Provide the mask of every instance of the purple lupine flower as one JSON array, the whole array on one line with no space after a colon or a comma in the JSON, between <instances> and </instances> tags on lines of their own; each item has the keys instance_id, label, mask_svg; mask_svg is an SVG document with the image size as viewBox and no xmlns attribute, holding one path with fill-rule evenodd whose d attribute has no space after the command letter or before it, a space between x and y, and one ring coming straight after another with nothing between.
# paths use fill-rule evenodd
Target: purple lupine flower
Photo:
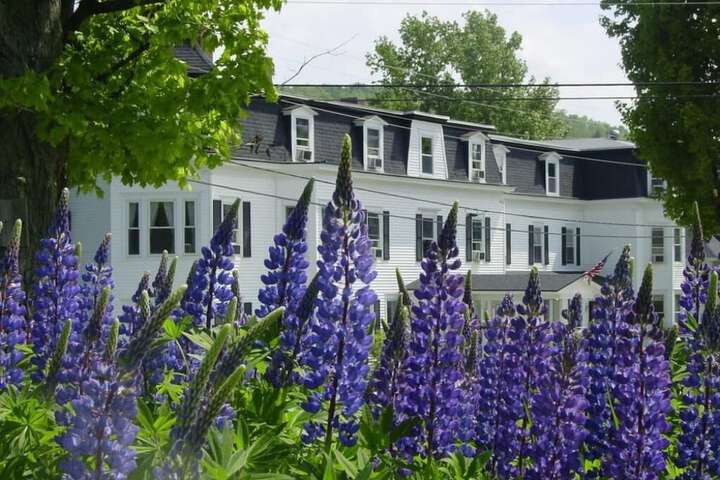
<instances>
[{"instance_id":1,"label":"purple lupine flower","mask_svg":"<svg viewBox=\"0 0 720 480\"><path fill-rule=\"evenodd\" d=\"M368 329L374 320L374 305L378 297L369 285L376 276L364 212L352 189L350 137L346 135L344 139L335 190L324 211L318 266L318 287L320 292L316 313L303 340L299 360L305 371L302 382L308 389L320 391L322 400L328 402L327 419L322 427L312 422L306 425L303 440L312 441L324 430L326 447L331 446L333 430L337 429L340 442L346 445L354 445L359 424L355 415L364 403L368 369L367 361L372 339ZM315 394L311 394L305 409L311 412L319 399Z\"/></svg>"},{"instance_id":2,"label":"purple lupine flower","mask_svg":"<svg viewBox=\"0 0 720 480\"><path fill-rule=\"evenodd\" d=\"M412 307L411 336L399 382L399 388L395 404L395 410L399 421L416 417L421 423L409 436L399 441L397 447L408 459L417 454L429 457L441 457L454 452L460 427L460 406L465 399L464 391L459 387L463 376L463 332L465 306L462 301L464 276L454 272L461 267L456 240L457 210L459 206L455 203L450 212L437 242L432 242L421 264L420 286L414 293L419 302Z\"/></svg>"},{"instance_id":3,"label":"purple lupine flower","mask_svg":"<svg viewBox=\"0 0 720 480\"><path fill-rule=\"evenodd\" d=\"M79 315L79 320L84 330L88 328L91 318L95 312L97 304L104 288L108 287L112 290L115 285L112 276L113 269L109 262L110 244L112 236L109 232L105 236L97 250L92 263L88 263L85 267L85 273L82 274L83 283L81 289ZM108 304L103 316L101 326L101 336L106 335L113 320L113 307L112 303L113 299L112 294L108 300Z\"/></svg>"},{"instance_id":4,"label":"purple lupine flower","mask_svg":"<svg viewBox=\"0 0 720 480\"><path fill-rule=\"evenodd\" d=\"M651 303L652 281L652 269L648 264L628 326L618 331L615 355L615 375L611 390L613 406L617 420L611 424L608 449L603 464L603 473L611 478L658 479L665 470L664 450L670 444L664 436L670 426L665 417L671 411L670 398L670 378L669 365L664 353L664 346L659 340L661 336L660 321Z\"/></svg>"},{"instance_id":5,"label":"purple lupine flower","mask_svg":"<svg viewBox=\"0 0 720 480\"><path fill-rule=\"evenodd\" d=\"M582 301L582 296L579 294L575 294L572 299L568 300L568 308L562 311L562 316L567 322L568 331L572 332L576 329L581 327L583 322Z\"/></svg>"},{"instance_id":6,"label":"purple lupine flower","mask_svg":"<svg viewBox=\"0 0 720 480\"><path fill-rule=\"evenodd\" d=\"M538 388L532 399L531 413L532 423L531 431L533 442L530 454L533 462L527 475L528 479L557 480L572 478L582 473L582 462L580 450L586 435L585 420L587 378L586 373L586 356L581 347L582 338L579 332L561 322L552 322L550 326L550 353L545 368L537 382Z\"/></svg>"},{"instance_id":7,"label":"purple lupine flower","mask_svg":"<svg viewBox=\"0 0 720 480\"><path fill-rule=\"evenodd\" d=\"M279 383L288 373L279 371L287 366L287 357L291 355L297 341L302 335L303 331L298 331L297 310L304 294L307 277L306 271L309 265L305 255L307 249L306 234L307 214L315 181L311 179L306 186L281 231L273 239L274 246L269 247L269 256L264 262L269 271L260 277L265 287L259 290L258 297L262 306L255 311L258 316L263 317L279 307L285 307L279 347L273 354L273 360L266 374L269 381L277 387L283 386Z\"/></svg>"},{"instance_id":8,"label":"purple lupine flower","mask_svg":"<svg viewBox=\"0 0 720 480\"><path fill-rule=\"evenodd\" d=\"M54 351L65 321L69 320L73 322L68 349L67 367L77 364L73 358L82 352L82 325L78 317L80 305L80 296L78 260L69 232L69 212L68 207L69 191L64 188L47 238L40 240L40 249L36 255L37 266L36 271L36 280L33 286L34 297L32 302L33 314L31 337L34 351L33 362L37 366L32 378L41 379L44 375L44 369L47 361Z\"/></svg>"},{"instance_id":9,"label":"purple lupine flower","mask_svg":"<svg viewBox=\"0 0 720 480\"><path fill-rule=\"evenodd\" d=\"M122 306L122 312L118 318L120 322L120 333L123 337L121 343L128 337L132 336L142 325L143 318L142 318L139 304L141 295L143 291L150 292L150 276L149 272L144 272L136 290L131 298L132 304Z\"/></svg>"},{"instance_id":10,"label":"purple lupine flower","mask_svg":"<svg viewBox=\"0 0 720 480\"><path fill-rule=\"evenodd\" d=\"M490 471L494 471L503 478L509 475L509 465L516 455L518 443L517 420L520 416L513 410L512 396L519 393L520 382L518 376L519 372L515 365L510 363L506 346L509 340L508 331L511 320L517 314L511 295L505 295L494 316L488 321L483 346L483 353L479 360L476 407L476 442L478 449L493 452L493 457L488 465Z\"/></svg>"},{"instance_id":11,"label":"purple lupine flower","mask_svg":"<svg viewBox=\"0 0 720 480\"><path fill-rule=\"evenodd\" d=\"M372 379L369 384L367 396L368 403L373 409L375 416L394 403L397 392L397 383L399 372L404 359L408 338L408 309L410 305L410 299L403 282L399 269L395 269L399 290L397 307L390 320L387 329L387 334L384 341L377 369L373 372Z\"/></svg>"},{"instance_id":12,"label":"purple lupine flower","mask_svg":"<svg viewBox=\"0 0 720 480\"><path fill-rule=\"evenodd\" d=\"M720 476L720 309L718 295L718 272L712 271L709 276L708 286L704 293L704 302L687 302L688 305L696 305L699 311L704 306L701 320L693 330L688 322L684 336L687 359L687 373L682 380L681 399L683 405L680 411L681 433L678 440L676 465L685 468L683 478L691 480L703 480ZM691 294L699 295L699 289L687 288ZM687 317L694 317L691 311L686 311ZM686 283L692 281L686 277Z\"/></svg>"},{"instance_id":13,"label":"purple lupine flower","mask_svg":"<svg viewBox=\"0 0 720 480\"><path fill-rule=\"evenodd\" d=\"M24 331L26 311L25 303L26 296L22 286L22 280L19 270L19 256L22 227L22 220L17 220L10 240L0 266L0 391L4 390L8 385L19 385L23 378L23 371L18 365L24 356L22 351L17 347L25 343L26 336Z\"/></svg>"},{"instance_id":14,"label":"purple lupine flower","mask_svg":"<svg viewBox=\"0 0 720 480\"><path fill-rule=\"evenodd\" d=\"M168 297L172 291L177 264L177 258L175 255L168 263L168 252L164 250L161 256L161 261L152 284L152 294L153 292L155 306L161 305Z\"/></svg>"},{"instance_id":15,"label":"purple lupine flower","mask_svg":"<svg viewBox=\"0 0 720 480\"><path fill-rule=\"evenodd\" d=\"M187 315L192 317L194 325L198 327L204 326L209 329L215 325L217 317L222 317L232 296L232 271L234 267L233 260L233 234L237 226L237 217L240 200L236 200L231 207L212 238L209 246L204 246L201 250L201 256L192 270L186 298L183 302L182 307Z\"/></svg>"},{"instance_id":16,"label":"purple lupine flower","mask_svg":"<svg viewBox=\"0 0 720 480\"><path fill-rule=\"evenodd\" d=\"M509 361L517 366L520 382L519 395L515 395L507 401L510 410L520 414L519 418L520 424L517 452L518 456L517 467L504 465L500 470L516 471L519 478L526 478L528 466L527 458L533 456L539 446L535 445L531 430L532 420L532 409L535 403L542 402L541 382L548 374L548 365L551 354L550 345L551 331L549 322L545 319L546 309L541 290L538 270L533 267L530 273L528 284L521 303L516 308L519 315L511 319L506 348Z\"/></svg>"},{"instance_id":17,"label":"purple lupine flower","mask_svg":"<svg viewBox=\"0 0 720 480\"><path fill-rule=\"evenodd\" d=\"M632 315L632 307L634 299L630 271L631 267L630 246L625 246L618 260L613 275L608 278L601 290L602 295L596 298L596 306L592 313L589 325L585 332L583 349L587 352L589 385L587 392L588 407L587 412L587 432L585 457L590 460L601 459L607 451L607 443L611 420L611 412L608 406L608 397L614 387L615 379L618 332L623 332L627 330L628 317Z\"/></svg>"}]
</instances>

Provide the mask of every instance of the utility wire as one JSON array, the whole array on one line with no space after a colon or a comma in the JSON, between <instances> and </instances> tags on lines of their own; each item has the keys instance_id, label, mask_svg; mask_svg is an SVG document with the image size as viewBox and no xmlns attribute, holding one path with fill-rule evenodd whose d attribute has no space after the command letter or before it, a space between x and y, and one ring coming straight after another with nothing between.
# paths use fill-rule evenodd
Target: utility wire
<instances>
[{"instance_id":1,"label":"utility wire","mask_svg":"<svg viewBox=\"0 0 720 480\"><path fill-rule=\"evenodd\" d=\"M391 1L375 0L288 0L288 5L340 5L363 6L367 5L378 6L438 6L442 7L449 6L564 6L601 6L606 5L610 7L637 6L679 6L683 7L692 6L696 7L718 5L720 2L714 1L687 1L683 2L659 1L640 1L631 3L612 1L605 2L573 1L562 2L558 1L520 1L516 2L494 1L427 1L407 0L401 1L395 0Z\"/></svg>"},{"instance_id":2,"label":"utility wire","mask_svg":"<svg viewBox=\"0 0 720 480\"><path fill-rule=\"evenodd\" d=\"M374 83L338 83L312 84L308 83L302 84L297 83L282 85L285 87L312 87L351 88L464 88L485 88L494 89L517 88L546 88L569 87L639 87L662 86L720 86L720 82L710 81L655 81L653 82L604 82L595 83L589 82L581 83L545 83L541 84L533 83L466 83L444 84L390 83L386 84Z\"/></svg>"},{"instance_id":3,"label":"utility wire","mask_svg":"<svg viewBox=\"0 0 720 480\"><path fill-rule=\"evenodd\" d=\"M226 185L194 179L189 179L188 182L201 185L224 189L236 192L266 197L285 201L294 202L298 201L296 197L287 197L279 195ZM622 235L608 235L586 234L581 233L578 237L585 238L599 238L630 239L650 239L654 237L650 236ZM415 222L418 220L414 217L411 217L394 214L388 214L392 218ZM516 230L510 229L511 233L529 234L527 230ZM315 202L309 202L310 205L325 207L327 203ZM507 228L497 227L491 227L491 230L507 232ZM548 232L548 235L557 236L561 236L563 232ZM468 210L480 211L485 214L485 210L471 209L464 207L459 207ZM457 227L467 227L462 223L458 223ZM319 181L322 183L329 183L335 186L334 182ZM670 235L662 238L674 238L674 236ZM361 190L355 186L353 190ZM311 177L300 177L309 179ZM572 236L576 237L579 235L575 234Z\"/></svg>"},{"instance_id":4,"label":"utility wire","mask_svg":"<svg viewBox=\"0 0 720 480\"><path fill-rule=\"evenodd\" d=\"M468 211L472 211L485 214L490 213L498 215L511 216L542 220L581 224L588 224L610 226L656 228L668 228L672 226L668 225L638 224L622 223L572 219L505 212L491 209L482 209L463 206L461 204L460 208ZM396 198L415 201L420 203L448 208L452 207L453 203L448 203L393 193L385 191L354 186L354 190L366 192ZM231 160L231 164L268 173L291 177L309 181L313 177L281 171L259 167ZM335 182L315 178L316 182L334 186ZM632 236L614 236L600 236L597 238L629 238Z\"/></svg>"},{"instance_id":5,"label":"utility wire","mask_svg":"<svg viewBox=\"0 0 720 480\"><path fill-rule=\"evenodd\" d=\"M449 100L454 102L477 101L487 102L500 101L546 101L550 100L559 101L592 100L626 100L649 99L657 99L672 100L690 98L713 98L720 99L720 94L684 94L674 95L615 96L585 96L565 97L559 96L555 97L551 96L537 97L496 97L460 98L448 97ZM354 100L365 102L417 102L417 99L409 98L384 98L380 97L358 98L350 97ZM348 101L349 97L342 97L337 98L324 98L323 101ZM417 93L426 93L419 90Z\"/></svg>"}]
</instances>

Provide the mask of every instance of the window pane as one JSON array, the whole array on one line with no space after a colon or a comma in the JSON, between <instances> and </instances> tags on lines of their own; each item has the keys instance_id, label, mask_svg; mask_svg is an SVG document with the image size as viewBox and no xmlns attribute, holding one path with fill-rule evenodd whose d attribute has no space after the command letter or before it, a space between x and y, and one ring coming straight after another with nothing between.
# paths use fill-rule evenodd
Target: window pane
<instances>
[{"instance_id":1,"label":"window pane","mask_svg":"<svg viewBox=\"0 0 720 480\"><path fill-rule=\"evenodd\" d=\"M377 247L379 242L380 236L380 221L378 213L368 213L368 221L367 219L368 227L368 235L371 240L374 247Z\"/></svg>"},{"instance_id":2,"label":"window pane","mask_svg":"<svg viewBox=\"0 0 720 480\"><path fill-rule=\"evenodd\" d=\"M131 202L129 205L129 222L128 224L130 228L139 228L139 203L135 202Z\"/></svg>"},{"instance_id":3,"label":"window pane","mask_svg":"<svg viewBox=\"0 0 720 480\"><path fill-rule=\"evenodd\" d=\"M367 140L367 144L369 148L378 149L380 145L380 137L379 130L375 129L367 129L367 133L368 137Z\"/></svg>"},{"instance_id":4,"label":"window pane","mask_svg":"<svg viewBox=\"0 0 720 480\"><path fill-rule=\"evenodd\" d=\"M130 229L128 232L128 255L139 255L140 251L140 233L139 229Z\"/></svg>"},{"instance_id":5,"label":"window pane","mask_svg":"<svg viewBox=\"0 0 720 480\"><path fill-rule=\"evenodd\" d=\"M652 238L651 242L651 246L652 262L664 262L664 233L662 228L653 228L651 236Z\"/></svg>"},{"instance_id":6,"label":"window pane","mask_svg":"<svg viewBox=\"0 0 720 480\"><path fill-rule=\"evenodd\" d=\"M432 139L429 137L422 137L421 144L422 150L422 154L425 155L432 155Z\"/></svg>"},{"instance_id":7,"label":"window pane","mask_svg":"<svg viewBox=\"0 0 720 480\"><path fill-rule=\"evenodd\" d=\"M553 163L548 163L548 176L551 177L555 177L556 175L556 165Z\"/></svg>"},{"instance_id":8,"label":"window pane","mask_svg":"<svg viewBox=\"0 0 720 480\"><path fill-rule=\"evenodd\" d=\"M150 228L150 254L159 254L166 250L170 253L174 253L174 229L170 228Z\"/></svg>"},{"instance_id":9,"label":"window pane","mask_svg":"<svg viewBox=\"0 0 720 480\"><path fill-rule=\"evenodd\" d=\"M186 227L184 230L184 253L195 253L196 249L195 240L195 227Z\"/></svg>"},{"instance_id":10,"label":"window pane","mask_svg":"<svg viewBox=\"0 0 720 480\"><path fill-rule=\"evenodd\" d=\"M682 260L681 229L675 227L674 232L674 261L681 262Z\"/></svg>"},{"instance_id":11,"label":"window pane","mask_svg":"<svg viewBox=\"0 0 720 480\"><path fill-rule=\"evenodd\" d=\"M298 140L302 139L309 140L309 119L297 118L296 121L296 137Z\"/></svg>"},{"instance_id":12,"label":"window pane","mask_svg":"<svg viewBox=\"0 0 720 480\"><path fill-rule=\"evenodd\" d=\"M150 202L151 223L151 227L170 227L174 226L174 221L173 202Z\"/></svg>"},{"instance_id":13,"label":"window pane","mask_svg":"<svg viewBox=\"0 0 720 480\"><path fill-rule=\"evenodd\" d=\"M435 239L434 238L434 225L435 223L433 219L429 218L423 218L423 238Z\"/></svg>"},{"instance_id":14,"label":"window pane","mask_svg":"<svg viewBox=\"0 0 720 480\"><path fill-rule=\"evenodd\" d=\"M554 193L557 191L556 184L556 178L548 178L548 191L552 193Z\"/></svg>"},{"instance_id":15,"label":"window pane","mask_svg":"<svg viewBox=\"0 0 720 480\"><path fill-rule=\"evenodd\" d=\"M432 174L433 172L433 161L432 156L424 155L422 157L422 171L423 173Z\"/></svg>"},{"instance_id":16,"label":"window pane","mask_svg":"<svg viewBox=\"0 0 720 480\"><path fill-rule=\"evenodd\" d=\"M473 219L472 224L472 238L474 242L476 241L480 241L482 238L482 219Z\"/></svg>"},{"instance_id":17,"label":"window pane","mask_svg":"<svg viewBox=\"0 0 720 480\"><path fill-rule=\"evenodd\" d=\"M195 201L185 201L185 226L195 226Z\"/></svg>"}]
</instances>

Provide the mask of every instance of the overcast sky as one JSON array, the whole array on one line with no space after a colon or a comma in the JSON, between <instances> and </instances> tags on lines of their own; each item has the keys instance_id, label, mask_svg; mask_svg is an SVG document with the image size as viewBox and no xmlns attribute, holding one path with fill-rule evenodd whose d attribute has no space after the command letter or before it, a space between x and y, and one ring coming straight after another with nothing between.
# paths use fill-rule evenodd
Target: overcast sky
<instances>
[{"instance_id":1,"label":"overcast sky","mask_svg":"<svg viewBox=\"0 0 720 480\"><path fill-rule=\"evenodd\" d=\"M444 19L460 20L463 12L472 8L487 8L497 14L499 22L507 31L518 31L523 37L522 58L528 63L529 73L538 78L549 77L557 83L606 82L623 82L627 80L620 66L620 50L617 40L608 38L599 24L601 13L599 6L551 5L537 6L518 5L483 7L442 5L443 0L436 0L435 5L425 6L391 5L392 0L388 0L388 5L294 5L290 1L280 12L268 14L265 25L270 37L269 49L276 66L276 81L282 82L293 74L305 58L349 40L348 44L342 48L342 55L319 58L306 67L293 83L343 83L368 82L374 79L365 64L365 55L379 36L385 35L397 42L399 25L405 14L420 14L423 9ZM559 107L567 111L616 124L621 122L613 100L571 101L561 101ZM621 87L607 88L568 88L561 89L561 96L585 96L634 95L632 88Z\"/></svg>"}]
</instances>

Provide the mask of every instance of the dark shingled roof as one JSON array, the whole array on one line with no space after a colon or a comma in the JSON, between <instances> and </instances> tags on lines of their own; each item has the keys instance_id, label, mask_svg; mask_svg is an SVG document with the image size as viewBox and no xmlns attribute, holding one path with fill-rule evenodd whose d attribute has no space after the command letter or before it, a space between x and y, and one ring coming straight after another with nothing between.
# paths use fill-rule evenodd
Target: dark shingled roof
<instances>
[{"instance_id":1,"label":"dark shingled roof","mask_svg":"<svg viewBox=\"0 0 720 480\"><path fill-rule=\"evenodd\" d=\"M480 291L511 292L524 291L528 283L529 274L526 272L510 272L503 274L472 274L472 291ZM564 288L582 277L584 272L539 272L541 291L550 292L556 292ZM412 290L419 287L419 280L416 280L408 285L408 289Z\"/></svg>"},{"instance_id":2,"label":"dark shingled roof","mask_svg":"<svg viewBox=\"0 0 720 480\"><path fill-rule=\"evenodd\" d=\"M213 62L209 55L198 46L191 45L186 42L179 46L175 47L175 57L187 64L189 76L198 76L209 72L213 66Z\"/></svg>"}]
</instances>

